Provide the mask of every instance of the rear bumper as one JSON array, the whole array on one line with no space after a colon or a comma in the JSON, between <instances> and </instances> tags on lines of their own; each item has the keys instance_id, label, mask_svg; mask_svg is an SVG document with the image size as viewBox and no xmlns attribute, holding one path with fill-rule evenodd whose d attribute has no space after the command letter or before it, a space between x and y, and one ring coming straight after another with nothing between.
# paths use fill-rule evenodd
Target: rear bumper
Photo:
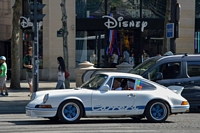
<instances>
[{"instance_id":1,"label":"rear bumper","mask_svg":"<svg viewBox=\"0 0 200 133\"><path fill-rule=\"evenodd\" d=\"M189 105L185 105L183 106L175 106L171 107L171 112L174 113L181 113L188 112L190 107Z\"/></svg>"}]
</instances>

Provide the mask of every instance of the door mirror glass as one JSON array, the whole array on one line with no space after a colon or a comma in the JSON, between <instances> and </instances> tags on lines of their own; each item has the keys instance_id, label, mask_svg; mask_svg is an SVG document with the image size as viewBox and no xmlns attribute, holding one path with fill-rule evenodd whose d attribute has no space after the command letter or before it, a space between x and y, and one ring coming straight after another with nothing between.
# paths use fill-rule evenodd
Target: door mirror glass
<instances>
[{"instance_id":1,"label":"door mirror glass","mask_svg":"<svg viewBox=\"0 0 200 133\"><path fill-rule=\"evenodd\" d=\"M105 84L107 85L103 85L100 89L102 91L108 91L110 89L109 85Z\"/></svg>"}]
</instances>

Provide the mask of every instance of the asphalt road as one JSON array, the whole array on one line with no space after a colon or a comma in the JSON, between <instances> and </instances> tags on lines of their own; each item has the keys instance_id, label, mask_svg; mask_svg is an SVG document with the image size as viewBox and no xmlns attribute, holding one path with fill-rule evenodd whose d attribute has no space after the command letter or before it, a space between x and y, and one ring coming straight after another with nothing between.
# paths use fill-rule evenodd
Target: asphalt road
<instances>
[{"instance_id":1,"label":"asphalt road","mask_svg":"<svg viewBox=\"0 0 200 133\"><path fill-rule=\"evenodd\" d=\"M174 115L169 117L165 123L150 123L145 119L143 119L139 121L133 121L132 119L128 118L82 118L81 121L76 124L63 124L59 122L54 122L47 119L39 118L33 118L29 117L24 114L1 114L0 117L0 133L50 133L48 132L55 133L110 133L164 133L200 133L200 114L194 113L186 113L184 114Z\"/></svg>"}]
</instances>

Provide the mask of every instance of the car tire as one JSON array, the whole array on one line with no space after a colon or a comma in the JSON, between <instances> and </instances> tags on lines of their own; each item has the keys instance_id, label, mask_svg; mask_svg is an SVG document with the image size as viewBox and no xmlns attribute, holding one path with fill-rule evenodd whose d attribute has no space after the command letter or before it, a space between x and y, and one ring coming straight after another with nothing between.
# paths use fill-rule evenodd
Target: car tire
<instances>
[{"instance_id":1,"label":"car tire","mask_svg":"<svg viewBox=\"0 0 200 133\"><path fill-rule=\"evenodd\" d=\"M154 100L156 101L151 101L147 106L145 112L146 117L148 121L155 122L163 122L168 118L169 114L169 108L167 104L163 101L159 100Z\"/></svg>"},{"instance_id":2,"label":"car tire","mask_svg":"<svg viewBox=\"0 0 200 133\"><path fill-rule=\"evenodd\" d=\"M66 101L62 103L59 107L58 111L58 115L61 122L66 123L74 123L80 120L81 117L83 113L83 109L81 105L78 101L72 100L74 101L70 100L72 101Z\"/></svg>"}]
</instances>

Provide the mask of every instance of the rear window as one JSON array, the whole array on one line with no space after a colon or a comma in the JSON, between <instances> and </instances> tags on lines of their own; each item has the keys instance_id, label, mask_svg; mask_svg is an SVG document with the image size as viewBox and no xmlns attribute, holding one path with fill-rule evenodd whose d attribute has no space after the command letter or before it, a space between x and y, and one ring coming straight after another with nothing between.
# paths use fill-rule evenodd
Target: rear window
<instances>
[{"instance_id":1,"label":"rear window","mask_svg":"<svg viewBox=\"0 0 200 133\"><path fill-rule=\"evenodd\" d=\"M190 77L200 76L200 62L198 61L188 61L187 64L187 72Z\"/></svg>"}]
</instances>

